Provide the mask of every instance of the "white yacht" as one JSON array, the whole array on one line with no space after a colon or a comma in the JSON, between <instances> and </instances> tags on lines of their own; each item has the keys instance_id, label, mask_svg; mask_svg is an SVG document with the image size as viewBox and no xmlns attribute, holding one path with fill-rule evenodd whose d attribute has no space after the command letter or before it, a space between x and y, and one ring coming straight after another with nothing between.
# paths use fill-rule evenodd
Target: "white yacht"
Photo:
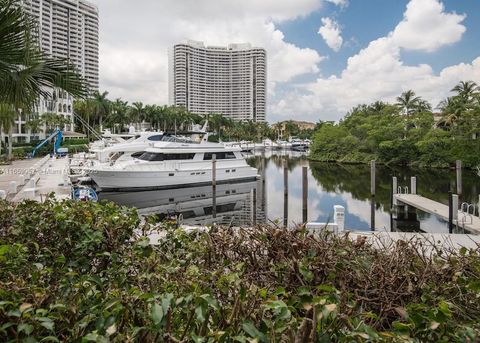
<instances>
[{"instance_id":1,"label":"white yacht","mask_svg":"<svg viewBox=\"0 0 480 343\"><path fill-rule=\"evenodd\" d=\"M241 148L235 147L229 147L216 143L159 142L152 147L147 149L141 154L134 156L132 160L118 161L113 164L99 164L91 168L87 173L102 190L140 190L174 188L196 185L208 184L212 182L212 155L216 156L216 183L223 183L242 180L253 180L257 178L257 169L250 167L241 153Z\"/></svg>"},{"instance_id":2,"label":"white yacht","mask_svg":"<svg viewBox=\"0 0 480 343\"><path fill-rule=\"evenodd\" d=\"M275 142L270 139L264 139L263 142L264 147L267 149L273 150L277 150L281 148L281 146Z\"/></svg>"}]
</instances>

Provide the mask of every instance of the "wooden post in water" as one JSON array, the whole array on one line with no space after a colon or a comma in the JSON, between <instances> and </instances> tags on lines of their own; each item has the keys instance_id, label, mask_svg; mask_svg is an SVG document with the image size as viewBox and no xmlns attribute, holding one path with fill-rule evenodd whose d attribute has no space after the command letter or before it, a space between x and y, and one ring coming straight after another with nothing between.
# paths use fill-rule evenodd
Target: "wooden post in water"
<instances>
[{"instance_id":1,"label":"wooden post in water","mask_svg":"<svg viewBox=\"0 0 480 343\"><path fill-rule=\"evenodd\" d=\"M375 192L376 190L375 186L376 170L376 162L377 161L373 160L370 162L371 172L371 196L375 196Z\"/></svg>"},{"instance_id":2,"label":"wooden post in water","mask_svg":"<svg viewBox=\"0 0 480 343\"><path fill-rule=\"evenodd\" d=\"M303 166L302 171L302 219L303 223L306 223L308 219L307 220L308 214L308 168Z\"/></svg>"},{"instance_id":3,"label":"wooden post in water","mask_svg":"<svg viewBox=\"0 0 480 343\"><path fill-rule=\"evenodd\" d=\"M450 190L448 193L448 199L449 203L448 208L449 206L448 213L448 223L449 233L451 234L453 231L453 202L452 193Z\"/></svg>"},{"instance_id":4,"label":"wooden post in water","mask_svg":"<svg viewBox=\"0 0 480 343\"><path fill-rule=\"evenodd\" d=\"M216 154L212 154L212 217L215 218L216 218Z\"/></svg>"},{"instance_id":5,"label":"wooden post in water","mask_svg":"<svg viewBox=\"0 0 480 343\"><path fill-rule=\"evenodd\" d=\"M417 194L417 178L414 176L412 176L411 179L411 194Z\"/></svg>"},{"instance_id":6,"label":"wooden post in water","mask_svg":"<svg viewBox=\"0 0 480 343\"><path fill-rule=\"evenodd\" d=\"M458 196L461 196L462 194L462 162L459 160L457 160L456 163L456 180L457 192Z\"/></svg>"},{"instance_id":7,"label":"wooden post in water","mask_svg":"<svg viewBox=\"0 0 480 343\"><path fill-rule=\"evenodd\" d=\"M287 160L284 160L284 226L287 227L288 225L288 171Z\"/></svg>"},{"instance_id":8,"label":"wooden post in water","mask_svg":"<svg viewBox=\"0 0 480 343\"><path fill-rule=\"evenodd\" d=\"M266 178L266 167L265 152L262 152L261 157L261 170L262 168L261 177L262 181L261 186L261 208L263 212L264 213L265 213L266 205Z\"/></svg>"},{"instance_id":9,"label":"wooden post in water","mask_svg":"<svg viewBox=\"0 0 480 343\"><path fill-rule=\"evenodd\" d=\"M370 164L371 170L371 219L371 231L375 231L375 206L376 180L376 162L375 160L371 160Z\"/></svg>"},{"instance_id":10,"label":"wooden post in water","mask_svg":"<svg viewBox=\"0 0 480 343\"><path fill-rule=\"evenodd\" d=\"M257 192L256 188L253 188L252 191L252 224L254 227L257 223Z\"/></svg>"}]
</instances>

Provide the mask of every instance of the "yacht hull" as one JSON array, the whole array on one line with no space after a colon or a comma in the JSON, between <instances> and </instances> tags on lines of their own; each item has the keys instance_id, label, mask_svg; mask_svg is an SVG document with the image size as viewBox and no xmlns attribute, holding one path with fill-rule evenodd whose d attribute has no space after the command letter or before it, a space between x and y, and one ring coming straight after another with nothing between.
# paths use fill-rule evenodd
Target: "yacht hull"
<instances>
[{"instance_id":1,"label":"yacht hull","mask_svg":"<svg viewBox=\"0 0 480 343\"><path fill-rule=\"evenodd\" d=\"M102 191L139 191L159 189L164 189L181 188L195 186L207 185L212 183L212 171L210 167L209 169L185 170L155 171L149 171L107 170L101 170L97 169L89 173L89 175ZM224 167L216 168L216 183L220 184L241 181L256 180L258 177L256 169L248 166L238 166L234 167Z\"/></svg>"}]
</instances>

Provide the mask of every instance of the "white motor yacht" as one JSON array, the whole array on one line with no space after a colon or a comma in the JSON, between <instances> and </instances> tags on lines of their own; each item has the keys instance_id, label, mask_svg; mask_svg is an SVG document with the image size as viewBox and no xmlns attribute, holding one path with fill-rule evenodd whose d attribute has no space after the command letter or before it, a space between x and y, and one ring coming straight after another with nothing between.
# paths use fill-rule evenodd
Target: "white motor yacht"
<instances>
[{"instance_id":1,"label":"white motor yacht","mask_svg":"<svg viewBox=\"0 0 480 343\"><path fill-rule=\"evenodd\" d=\"M281 148L276 142L274 142L270 139L264 139L263 142L264 147L267 149L273 150L277 150Z\"/></svg>"},{"instance_id":2,"label":"white motor yacht","mask_svg":"<svg viewBox=\"0 0 480 343\"><path fill-rule=\"evenodd\" d=\"M216 156L216 183L227 183L231 181L252 180L257 178L257 170L248 165L241 153L241 148L235 147L229 147L216 143L186 143L174 142L168 143L160 142L147 149L141 154L134 156L132 160L119 161L114 164L100 164L91 168L87 173L102 190L140 190L174 188L195 185L208 184L212 182L212 156Z\"/></svg>"}]
</instances>

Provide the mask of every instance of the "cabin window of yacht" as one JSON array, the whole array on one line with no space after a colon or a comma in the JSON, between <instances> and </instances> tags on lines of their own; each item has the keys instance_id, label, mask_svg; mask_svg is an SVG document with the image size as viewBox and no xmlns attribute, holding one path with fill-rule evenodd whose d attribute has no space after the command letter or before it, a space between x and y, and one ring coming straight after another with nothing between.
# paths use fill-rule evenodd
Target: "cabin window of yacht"
<instances>
[{"instance_id":1,"label":"cabin window of yacht","mask_svg":"<svg viewBox=\"0 0 480 343\"><path fill-rule=\"evenodd\" d=\"M138 157L139 159L147 161L154 161L175 160L189 160L193 159L195 154L193 153L176 153L168 154L149 152L145 152L140 156Z\"/></svg>"},{"instance_id":2,"label":"cabin window of yacht","mask_svg":"<svg viewBox=\"0 0 480 343\"><path fill-rule=\"evenodd\" d=\"M224 159L234 159L236 158L234 152L219 152L215 153L205 153L204 156L204 160L212 160L212 155L215 154L217 160Z\"/></svg>"},{"instance_id":3,"label":"cabin window of yacht","mask_svg":"<svg viewBox=\"0 0 480 343\"><path fill-rule=\"evenodd\" d=\"M160 153L145 152L137 158L141 159L139 160L152 161L163 161L164 159L164 155Z\"/></svg>"},{"instance_id":4,"label":"cabin window of yacht","mask_svg":"<svg viewBox=\"0 0 480 343\"><path fill-rule=\"evenodd\" d=\"M163 135L153 135L155 136L151 136L147 138L147 140L152 141L162 141Z\"/></svg>"},{"instance_id":5,"label":"cabin window of yacht","mask_svg":"<svg viewBox=\"0 0 480 343\"><path fill-rule=\"evenodd\" d=\"M139 158L144 152L142 151L140 152L136 152L132 154L131 155L132 158Z\"/></svg>"}]
</instances>

